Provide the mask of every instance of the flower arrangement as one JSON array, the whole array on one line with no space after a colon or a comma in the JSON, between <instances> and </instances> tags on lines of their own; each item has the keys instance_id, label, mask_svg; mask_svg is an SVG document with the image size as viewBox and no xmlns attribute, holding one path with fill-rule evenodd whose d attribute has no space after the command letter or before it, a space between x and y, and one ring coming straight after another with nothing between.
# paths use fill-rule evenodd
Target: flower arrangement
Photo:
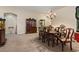
<instances>
[{"instance_id":1,"label":"flower arrangement","mask_svg":"<svg viewBox=\"0 0 79 59\"><path fill-rule=\"evenodd\" d=\"M66 26L62 24L61 23L60 28L62 28L62 29L66 27Z\"/></svg>"}]
</instances>

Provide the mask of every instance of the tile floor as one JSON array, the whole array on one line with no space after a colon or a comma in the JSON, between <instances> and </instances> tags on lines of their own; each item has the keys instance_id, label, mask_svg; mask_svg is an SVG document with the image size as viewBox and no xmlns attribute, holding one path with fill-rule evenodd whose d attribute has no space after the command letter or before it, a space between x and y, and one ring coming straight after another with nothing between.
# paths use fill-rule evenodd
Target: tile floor
<instances>
[{"instance_id":1,"label":"tile floor","mask_svg":"<svg viewBox=\"0 0 79 59\"><path fill-rule=\"evenodd\" d=\"M50 46L48 47L47 43L42 43L41 40L38 40L38 33L33 33L35 34L27 34L13 35L15 34L6 35L7 41L5 45L1 47L0 48L0 52L61 52L61 45L56 46L52 47ZM65 52L75 52L79 51L79 42L78 44L75 40L73 43L73 51L70 51L69 47L67 44L66 47L64 49Z\"/></svg>"}]
</instances>

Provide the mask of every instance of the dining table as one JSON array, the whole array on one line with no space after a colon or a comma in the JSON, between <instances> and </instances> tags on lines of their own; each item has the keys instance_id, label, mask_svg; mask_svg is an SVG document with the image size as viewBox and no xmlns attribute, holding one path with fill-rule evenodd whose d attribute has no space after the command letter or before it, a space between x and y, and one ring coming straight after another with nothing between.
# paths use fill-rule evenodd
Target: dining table
<instances>
[{"instance_id":1,"label":"dining table","mask_svg":"<svg viewBox=\"0 0 79 59\"><path fill-rule=\"evenodd\" d=\"M58 35L56 35L60 32L54 31L48 31L50 32L45 32L47 33L47 37L50 39L47 40L50 40L51 38L52 42L52 46L56 45L54 44L58 45L58 41L60 40ZM55 42L56 40L56 44Z\"/></svg>"}]
</instances>

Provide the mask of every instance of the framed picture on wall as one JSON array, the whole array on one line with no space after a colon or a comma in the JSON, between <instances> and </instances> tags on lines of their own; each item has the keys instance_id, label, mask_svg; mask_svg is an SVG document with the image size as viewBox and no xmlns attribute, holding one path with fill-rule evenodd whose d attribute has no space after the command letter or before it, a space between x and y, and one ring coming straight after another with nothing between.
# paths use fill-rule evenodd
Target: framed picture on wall
<instances>
[{"instance_id":1,"label":"framed picture on wall","mask_svg":"<svg viewBox=\"0 0 79 59\"><path fill-rule=\"evenodd\" d=\"M77 5L76 10L75 16L77 21L76 24L76 31L79 32L79 5L78 7Z\"/></svg>"},{"instance_id":2,"label":"framed picture on wall","mask_svg":"<svg viewBox=\"0 0 79 59\"><path fill-rule=\"evenodd\" d=\"M76 9L76 14L75 15L78 20L79 18L79 6L77 6Z\"/></svg>"},{"instance_id":3,"label":"framed picture on wall","mask_svg":"<svg viewBox=\"0 0 79 59\"><path fill-rule=\"evenodd\" d=\"M44 26L45 26L45 20L44 19L40 19L40 23L39 21L41 27Z\"/></svg>"}]
</instances>

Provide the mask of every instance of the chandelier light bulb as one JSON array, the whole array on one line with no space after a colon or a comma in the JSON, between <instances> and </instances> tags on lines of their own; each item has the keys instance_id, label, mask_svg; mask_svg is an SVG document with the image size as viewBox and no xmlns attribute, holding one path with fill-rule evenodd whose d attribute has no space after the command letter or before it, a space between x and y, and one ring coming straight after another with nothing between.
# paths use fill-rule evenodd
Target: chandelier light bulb
<instances>
[{"instance_id":1,"label":"chandelier light bulb","mask_svg":"<svg viewBox=\"0 0 79 59\"><path fill-rule=\"evenodd\" d=\"M56 18L56 13L54 13L53 14Z\"/></svg>"},{"instance_id":2,"label":"chandelier light bulb","mask_svg":"<svg viewBox=\"0 0 79 59\"><path fill-rule=\"evenodd\" d=\"M56 17L56 13L51 10L48 12L47 18L54 19L52 18Z\"/></svg>"}]
</instances>

